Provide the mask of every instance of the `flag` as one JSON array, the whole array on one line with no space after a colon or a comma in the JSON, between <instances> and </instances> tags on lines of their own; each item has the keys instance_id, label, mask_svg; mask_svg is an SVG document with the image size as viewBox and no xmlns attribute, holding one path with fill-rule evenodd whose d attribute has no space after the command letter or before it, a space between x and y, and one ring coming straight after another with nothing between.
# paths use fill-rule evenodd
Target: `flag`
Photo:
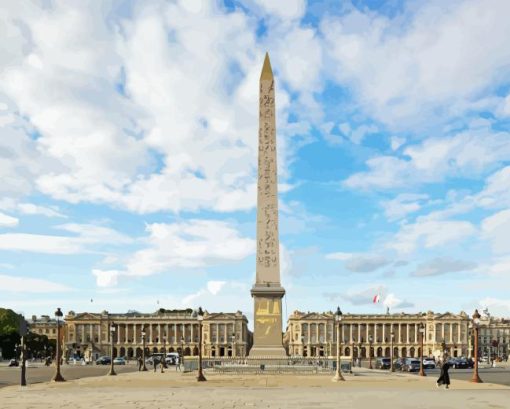
<instances>
[{"instance_id":1,"label":"flag","mask_svg":"<svg viewBox=\"0 0 510 409\"><path fill-rule=\"evenodd\" d=\"M378 303L380 300L380 295L378 294L374 296L373 299L373 303Z\"/></svg>"}]
</instances>

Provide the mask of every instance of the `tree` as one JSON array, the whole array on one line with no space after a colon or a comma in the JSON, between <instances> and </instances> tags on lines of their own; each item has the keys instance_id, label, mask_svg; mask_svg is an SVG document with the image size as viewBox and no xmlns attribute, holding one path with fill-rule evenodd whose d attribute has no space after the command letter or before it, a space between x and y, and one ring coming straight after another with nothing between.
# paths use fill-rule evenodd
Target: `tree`
<instances>
[{"instance_id":1,"label":"tree","mask_svg":"<svg viewBox=\"0 0 510 409\"><path fill-rule=\"evenodd\" d=\"M20 320L20 316L10 309L0 308L0 347L2 351L2 355L4 359L10 359L16 357L15 345L20 343L19 326Z\"/></svg>"}]
</instances>

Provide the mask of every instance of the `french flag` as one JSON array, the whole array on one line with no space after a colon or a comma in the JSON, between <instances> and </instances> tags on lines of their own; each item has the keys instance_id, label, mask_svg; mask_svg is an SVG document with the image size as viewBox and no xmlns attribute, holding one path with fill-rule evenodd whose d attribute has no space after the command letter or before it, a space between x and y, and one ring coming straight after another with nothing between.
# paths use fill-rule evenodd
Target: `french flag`
<instances>
[{"instance_id":1,"label":"french flag","mask_svg":"<svg viewBox=\"0 0 510 409\"><path fill-rule=\"evenodd\" d=\"M378 294L374 296L373 299L373 303L379 303L380 299L380 295Z\"/></svg>"}]
</instances>

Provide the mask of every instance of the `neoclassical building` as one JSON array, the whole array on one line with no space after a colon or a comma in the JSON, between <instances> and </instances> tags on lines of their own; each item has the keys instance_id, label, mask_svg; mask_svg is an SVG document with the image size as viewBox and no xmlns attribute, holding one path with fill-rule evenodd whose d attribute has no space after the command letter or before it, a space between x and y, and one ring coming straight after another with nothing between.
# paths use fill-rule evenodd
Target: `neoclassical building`
<instances>
[{"instance_id":1,"label":"neoclassical building","mask_svg":"<svg viewBox=\"0 0 510 409\"><path fill-rule=\"evenodd\" d=\"M141 331L145 330L145 346L151 352L172 352L177 351L185 355L192 356L198 355L199 339L199 324L197 318L192 316L192 309L178 310L170 310L160 309L153 313L142 313L134 311L114 314L104 311L100 313L76 313L71 311L65 316L66 330L65 344L68 356L79 354L89 360L97 359L98 356L110 354L110 326L113 322L115 329L113 355L131 358L141 355L143 346ZM202 322L203 338L203 348L202 352L204 356L246 356L251 345L251 334L247 326L247 318L239 311L235 313L210 313L206 311Z\"/></svg>"},{"instance_id":2,"label":"neoclassical building","mask_svg":"<svg viewBox=\"0 0 510 409\"><path fill-rule=\"evenodd\" d=\"M510 319L498 318L492 316L485 311L480 321L479 345L481 354L493 357L508 356L510 339Z\"/></svg>"},{"instance_id":3,"label":"neoclassical building","mask_svg":"<svg viewBox=\"0 0 510 409\"><path fill-rule=\"evenodd\" d=\"M57 340L57 320L47 315L42 315L38 318L34 314L31 319L27 321L30 332L41 335L45 335L49 339ZM61 340L65 339L65 323L61 321L60 325L61 335Z\"/></svg>"},{"instance_id":4,"label":"neoclassical building","mask_svg":"<svg viewBox=\"0 0 510 409\"><path fill-rule=\"evenodd\" d=\"M393 332L394 357L419 357L421 348L420 324L424 325L425 330L424 343L424 355L440 357L444 346L449 356L470 356L471 342L469 335L470 319L464 311L457 314L447 313L441 314L430 311L426 313L408 314L403 313L395 314L343 314L341 323L342 357L369 358L370 338L372 339L372 357L390 356ZM294 356L316 357L321 356L336 356L336 331L333 312L315 313L307 313L296 311L289 318L284 340L289 355Z\"/></svg>"}]
</instances>

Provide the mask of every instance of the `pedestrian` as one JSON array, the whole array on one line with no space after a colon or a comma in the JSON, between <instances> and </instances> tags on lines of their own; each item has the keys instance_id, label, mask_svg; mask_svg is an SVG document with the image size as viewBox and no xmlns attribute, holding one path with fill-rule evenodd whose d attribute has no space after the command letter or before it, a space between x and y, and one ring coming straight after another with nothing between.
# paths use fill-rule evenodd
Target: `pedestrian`
<instances>
[{"instance_id":1,"label":"pedestrian","mask_svg":"<svg viewBox=\"0 0 510 409\"><path fill-rule=\"evenodd\" d=\"M441 385L445 385L445 389L449 389L450 380L448 371L450 366L448 362L445 359L442 365L440 375L435 385L439 388Z\"/></svg>"},{"instance_id":2,"label":"pedestrian","mask_svg":"<svg viewBox=\"0 0 510 409\"><path fill-rule=\"evenodd\" d=\"M161 373L164 373L164 359L161 359L160 364Z\"/></svg>"},{"instance_id":3,"label":"pedestrian","mask_svg":"<svg viewBox=\"0 0 510 409\"><path fill-rule=\"evenodd\" d=\"M177 356L175 361L176 363L176 372L177 370L181 371L181 360L179 356Z\"/></svg>"},{"instance_id":4,"label":"pedestrian","mask_svg":"<svg viewBox=\"0 0 510 409\"><path fill-rule=\"evenodd\" d=\"M141 371L142 370L143 362L142 357L140 356L137 357L138 365L138 371Z\"/></svg>"},{"instance_id":5,"label":"pedestrian","mask_svg":"<svg viewBox=\"0 0 510 409\"><path fill-rule=\"evenodd\" d=\"M154 356L153 358L153 364L154 372L156 372L157 368L158 361L157 360Z\"/></svg>"}]
</instances>

